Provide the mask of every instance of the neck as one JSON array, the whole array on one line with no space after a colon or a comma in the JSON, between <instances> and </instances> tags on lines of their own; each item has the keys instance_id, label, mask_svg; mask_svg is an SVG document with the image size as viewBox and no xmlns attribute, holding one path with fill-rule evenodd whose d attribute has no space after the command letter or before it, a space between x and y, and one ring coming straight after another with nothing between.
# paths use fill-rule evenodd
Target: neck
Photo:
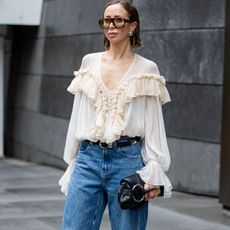
<instances>
[{"instance_id":1,"label":"neck","mask_svg":"<svg viewBox=\"0 0 230 230\"><path fill-rule=\"evenodd\" d=\"M115 60L126 58L129 58L133 56L134 54L134 53L129 43L127 46L126 42L124 45L124 43L122 44L110 44L110 48L107 52L110 57Z\"/></svg>"}]
</instances>

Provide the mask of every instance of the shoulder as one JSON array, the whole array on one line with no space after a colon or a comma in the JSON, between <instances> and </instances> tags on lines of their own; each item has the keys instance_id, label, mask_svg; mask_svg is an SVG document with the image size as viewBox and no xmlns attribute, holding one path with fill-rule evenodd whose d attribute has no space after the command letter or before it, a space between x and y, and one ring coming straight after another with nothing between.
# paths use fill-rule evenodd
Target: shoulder
<instances>
[{"instance_id":1,"label":"shoulder","mask_svg":"<svg viewBox=\"0 0 230 230\"><path fill-rule=\"evenodd\" d=\"M97 53L92 53L86 54L83 58L83 60L88 60L98 58L98 56L102 55L103 52L95 52Z\"/></svg>"},{"instance_id":2,"label":"shoulder","mask_svg":"<svg viewBox=\"0 0 230 230\"><path fill-rule=\"evenodd\" d=\"M85 55L82 59L82 65L88 65L96 60L98 60L99 56L101 56L103 52L98 52L96 53L90 53Z\"/></svg>"},{"instance_id":3,"label":"shoulder","mask_svg":"<svg viewBox=\"0 0 230 230\"><path fill-rule=\"evenodd\" d=\"M146 58L138 54L136 55L137 57L137 62L138 64L142 69L144 71L147 73L153 73L159 75L160 75L160 74L157 64L153 61Z\"/></svg>"}]
</instances>

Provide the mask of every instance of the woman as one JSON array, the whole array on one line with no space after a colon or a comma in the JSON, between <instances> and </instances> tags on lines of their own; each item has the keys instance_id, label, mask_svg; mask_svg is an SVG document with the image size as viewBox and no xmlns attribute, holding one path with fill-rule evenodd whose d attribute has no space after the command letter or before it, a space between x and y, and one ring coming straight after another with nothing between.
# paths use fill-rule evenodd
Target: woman
<instances>
[{"instance_id":1,"label":"woman","mask_svg":"<svg viewBox=\"0 0 230 230\"><path fill-rule=\"evenodd\" d=\"M156 64L135 53L133 49L141 45L139 36L140 26L138 13L135 7L126 1L112 1L105 6L103 18L98 22L104 33L105 52L89 54L84 57L79 71L75 72L75 77L67 90L75 95L74 103L66 140L64 159L69 165L60 182L63 191L67 196L63 221L63 230L88 230L99 229L104 210L108 203L109 215L112 229L117 230L145 229L147 220L148 202L139 208L122 210L119 205L117 198L120 180L137 172L145 183L144 188L150 189L160 185L164 187L164 197L169 197L171 193L171 184L164 172L168 170L170 163L170 157L167 145L161 105L170 101L164 78L160 75ZM159 195L160 190L156 189L144 195L146 201Z\"/></svg>"}]
</instances>

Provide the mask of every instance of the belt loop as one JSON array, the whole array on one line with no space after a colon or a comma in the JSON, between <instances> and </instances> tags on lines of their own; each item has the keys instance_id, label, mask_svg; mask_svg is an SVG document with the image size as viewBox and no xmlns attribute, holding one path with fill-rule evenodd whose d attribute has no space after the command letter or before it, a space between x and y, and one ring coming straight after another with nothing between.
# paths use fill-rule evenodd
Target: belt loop
<instances>
[{"instance_id":1,"label":"belt loop","mask_svg":"<svg viewBox=\"0 0 230 230\"><path fill-rule=\"evenodd\" d=\"M118 147L117 141L116 140L113 144L113 147L116 148Z\"/></svg>"},{"instance_id":2,"label":"belt loop","mask_svg":"<svg viewBox=\"0 0 230 230\"><path fill-rule=\"evenodd\" d=\"M89 145L91 145L92 147L93 143L93 142L89 140Z\"/></svg>"},{"instance_id":3,"label":"belt loop","mask_svg":"<svg viewBox=\"0 0 230 230\"><path fill-rule=\"evenodd\" d=\"M107 148L113 148L114 147L114 143L116 142L112 142L112 143L107 144Z\"/></svg>"}]
</instances>

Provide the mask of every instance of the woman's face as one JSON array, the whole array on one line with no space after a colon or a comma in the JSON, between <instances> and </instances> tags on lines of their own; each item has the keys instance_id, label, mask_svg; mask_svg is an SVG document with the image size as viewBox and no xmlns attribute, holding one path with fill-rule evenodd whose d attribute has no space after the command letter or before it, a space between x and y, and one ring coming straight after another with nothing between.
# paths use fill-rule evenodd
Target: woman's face
<instances>
[{"instance_id":1,"label":"woman's face","mask_svg":"<svg viewBox=\"0 0 230 230\"><path fill-rule=\"evenodd\" d=\"M128 33L131 31L134 31L136 24L134 23L126 22L123 28L116 28L112 22L111 22L108 29L104 29L104 33L106 37L110 42L110 44L115 44L124 42L128 42L129 44L129 37ZM129 20L129 17L127 12L123 7L121 4L115 4L107 7L104 12L104 19L109 19L120 18Z\"/></svg>"}]
</instances>

